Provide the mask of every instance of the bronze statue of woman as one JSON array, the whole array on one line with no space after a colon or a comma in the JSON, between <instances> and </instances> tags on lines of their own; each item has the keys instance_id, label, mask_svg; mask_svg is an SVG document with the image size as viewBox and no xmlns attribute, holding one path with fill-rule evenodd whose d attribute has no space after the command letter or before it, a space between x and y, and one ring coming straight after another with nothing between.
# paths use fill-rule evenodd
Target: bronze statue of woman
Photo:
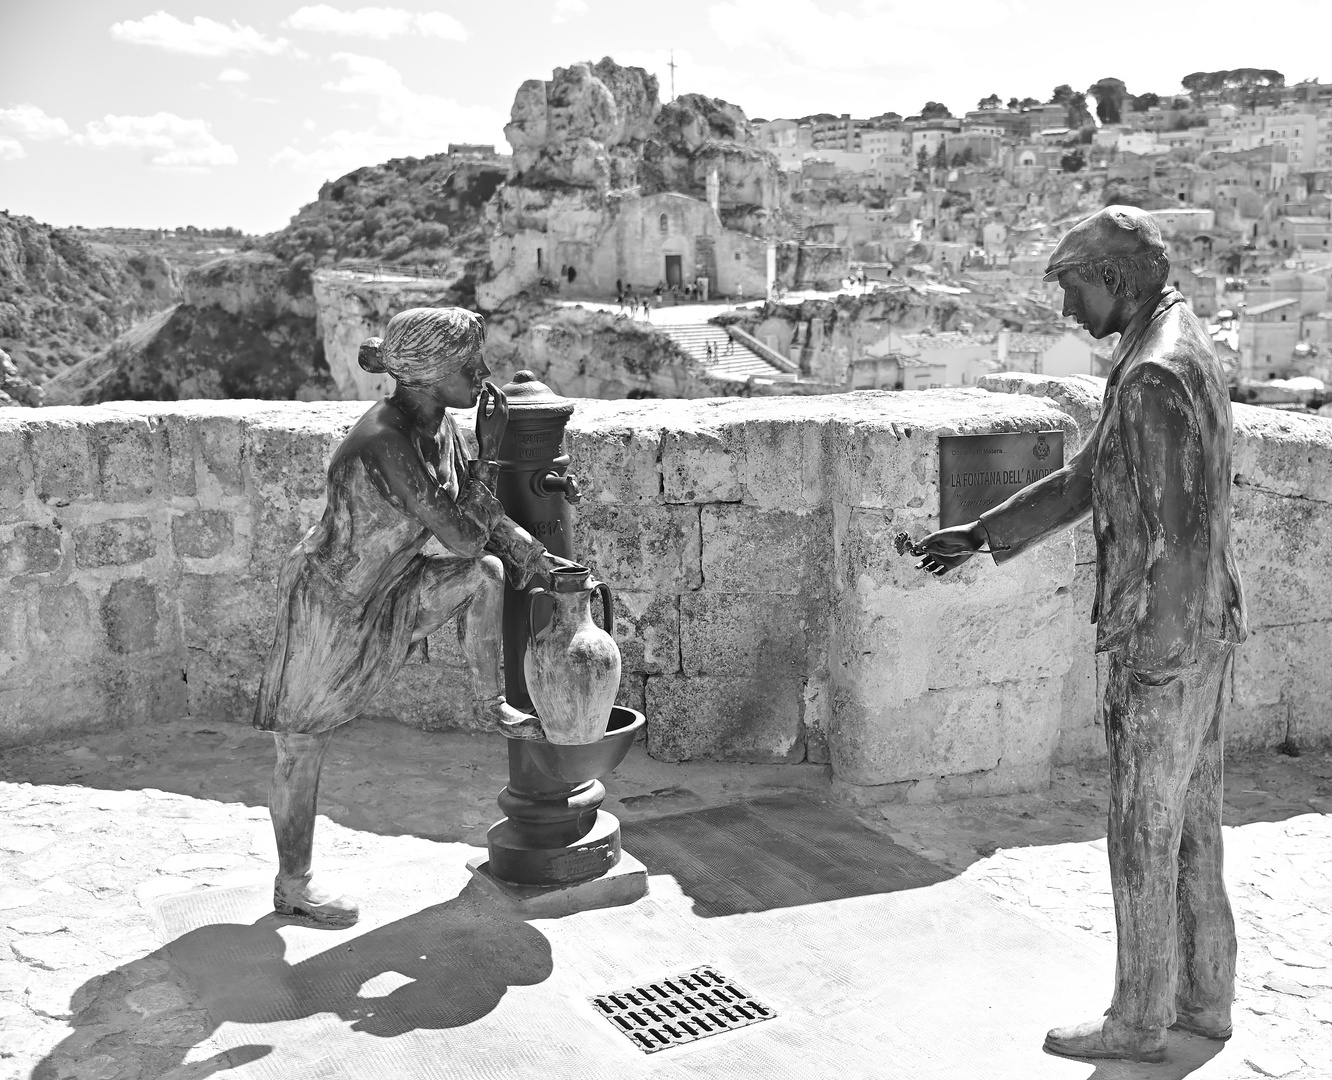
<instances>
[{"instance_id":1,"label":"bronze statue of woman","mask_svg":"<svg viewBox=\"0 0 1332 1080\"><path fill-rule=\"evenodd\" d=\"M325 515L289 554L280 575L276 633L260 687L254 725L274 733L277 757L269 804L280 859L273 897L276 912L330 928L351 926L359 916L355 903L312 881L311 862L318 782L322 761L333 730L362 712L431 633L454 620L476 696L477 715L513 738L541 738L540 722L508 705L504 696L501 633L504 573L520 588L534 574L565 564L506 516L494 494L499 446L507 423L507 405L481 353L485 332L482 316L462 309L419 308L401 312L390 321L383 339L370 338L360 347L359 362L366 371L391 374L397 382L395 392L371 406L338 447L329 466ZM470 461L447 409L478 406L475 426L480 459ZM444 555L422 552L432 537L444 548Z\"/></svg>"}]
</instances>

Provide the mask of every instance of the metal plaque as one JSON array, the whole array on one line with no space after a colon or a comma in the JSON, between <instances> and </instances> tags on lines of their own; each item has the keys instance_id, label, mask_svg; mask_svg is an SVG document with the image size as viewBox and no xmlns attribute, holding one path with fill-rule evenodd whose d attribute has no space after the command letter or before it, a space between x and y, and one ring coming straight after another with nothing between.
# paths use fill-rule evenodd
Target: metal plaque
<instances>
[{"instance_id":1,"label":"metal plaque","mask_svg":"<svg viewBox=\"0 0 1332 1080\"><path fill-rule=\"evenodd\" d=\"M733 981L707 965L684 973L589 999L596 1009L647 1054L773 1018L776 1011L761 1003Z\"/></svg>"},{"instance_id":2,"label":"metal plaque","mask_svg":"<svg viewBox=\"0 0 1332 1080\"><path fill-rule=\"evenodd\" d=\"M1064 432L1057 430L1046 431L939 437L940 469L940 528L970 523L1024 487L1063 467L1064 461Z\"/></svg>"}]
</instances>

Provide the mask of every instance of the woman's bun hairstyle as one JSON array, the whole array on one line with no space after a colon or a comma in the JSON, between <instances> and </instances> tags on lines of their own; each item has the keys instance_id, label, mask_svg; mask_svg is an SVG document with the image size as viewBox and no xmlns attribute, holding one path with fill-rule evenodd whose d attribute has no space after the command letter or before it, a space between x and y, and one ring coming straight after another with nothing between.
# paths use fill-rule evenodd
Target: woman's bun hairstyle
<instances>
[{"instance_id":1,"label":"woman's bun hairstyle","mask_svg":"<svg viewBox=\"0 0 1332 1080\"><path fill-rule=\"evenodd\" d=\"M358 364L364 371L374 374L385 373L387 369L384 364L383 338L378 337L372 337L364 340L358 350Z\"/></svg>"}]
</instances>

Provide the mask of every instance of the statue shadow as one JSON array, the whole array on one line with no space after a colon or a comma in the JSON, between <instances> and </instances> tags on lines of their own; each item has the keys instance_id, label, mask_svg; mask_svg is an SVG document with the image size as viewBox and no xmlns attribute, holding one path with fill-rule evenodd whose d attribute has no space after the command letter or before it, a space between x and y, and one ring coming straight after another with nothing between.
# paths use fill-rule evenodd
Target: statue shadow
<instances>
[{"instance_id":1,"label":"statue shadow","mask_svg":"<svg viewBox=\"0 0 1332 1080\"><path fill-rule=\"evenodd\" d=\"M154 1039L160 1073L181 1064L189 1048L200 1045L223 1025L269 1025L321 1016L322 1033L336 1037L340 1029L389 1040L417 1031L464 1027L494 1011L510 987L544 982L554 970L549 942L537 929L502 911L469 883L457 897L353 937L344 932L328 932L328 948L293 962L288 960L288 944L278 930L291 922L269 913L249 924L227 922L206 924L186 931L155 952L90 981L74 994L74 1031L33 1070L33 1080L50 1080L67 1075L70 1062L94 1055L110 1057L100 1075L137 1075L142 1049L132 1042L94 1042L98 1029L125 1017L125 993L150 972L171 971L185 981L195 1009L190 1024L180 1020L177 1038ZM277 1048L264 1042L234 1046L191 1066L191 1076L204 1076L263 1058ZM159 1060L164 1045L174 1045L172 1062ZM312 1041L309 1030L300 1031L301 1044Z\"/></svg>"},{"instance_id":2,"label":"statue shadow","mask_svg":"<svg viewBox=\"0 0 1332 1080\"><path fill-rule=\"evenodd\" d=\"M1228 1044L1171 1030L1168 1034L1167 1056L1164 1062L1154 1064L1123 1061L1084 1062L1090 1066L1095 1065L1085 1080L1182 1080L1200 1069L1224 1050ZM1058 1057L1061 1061L1083 1060Z\"/></svg>"},{"instance_id":3,"label":"statue shadow","mask_svg":"<svg viewBox=\"0 0 1332 1080\"><path fill-rule=\"evenodd\" d=\"M693 914L709 919L927 887L947 880L954 875L866 827L851 814L796 793L777 795L622 824L622 844L646 865L650 873L671 875L693 903Z\"/></svg>"}]
</instances>

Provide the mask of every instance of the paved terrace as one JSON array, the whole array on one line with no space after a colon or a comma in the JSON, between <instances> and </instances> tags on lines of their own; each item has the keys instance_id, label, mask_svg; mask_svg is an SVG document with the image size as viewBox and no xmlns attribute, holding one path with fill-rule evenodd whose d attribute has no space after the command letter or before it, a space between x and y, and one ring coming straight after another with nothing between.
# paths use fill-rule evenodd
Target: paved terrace
<instances>
[{"instance_id":1,"label":"paved terrace","mask_svg":"<svg viewBox=\"0 0 1332 1080\"><path fill-rule=\"evenodd\" d=\"M281 924L265 906L275 854L264 803L272 740L245 727L166 723L7 751L0 771L0 1079L185 1078L622 1078L626 1077L1048 1079L1324 1077L1332 1070L1332 755L1245 754L1229 763L1226 802L1227 875L1241 942L1234 1039L1224 1045L1173 1035L1164 1066L1086 1065L1041 1053L1046 1027L1095 1015L1107 1003L1113 976L1113 921L1104 846L1105 781L1097 768L1060 768L1045 792L923 805L894 803L854 813L832 803L825 767L659 762L638 747L607 785L627 843L650 870L650 895L631 907L522 923L473 891L463 863L481 847L505 775L500 737L424 732L373 719L344 728L329 753L317 837L318 863L363 899L361 925L335 934ZM584 999L713 963L778 1013L773 1020L647 1056L611 1027Z\"/></svg>"}]
</instances>

